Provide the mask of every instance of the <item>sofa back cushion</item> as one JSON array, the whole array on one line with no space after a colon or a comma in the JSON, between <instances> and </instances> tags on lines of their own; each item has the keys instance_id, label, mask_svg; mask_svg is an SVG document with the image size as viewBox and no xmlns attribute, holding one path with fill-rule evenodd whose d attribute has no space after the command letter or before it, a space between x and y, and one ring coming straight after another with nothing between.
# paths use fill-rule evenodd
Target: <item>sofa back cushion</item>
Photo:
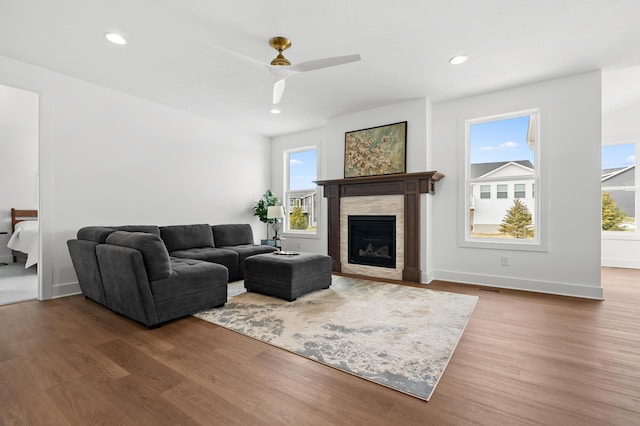
<instances>
[{"instance_id":1,"label":"sofa back cushion","mask_svg":"<svg viewBox=\"0 0 640 426\"><path fill-rule=\"evenodd\" d=\"M114 229L108 227L98 226L87 226L89 227L84 227L78 230L77 235L77 240L83 240L92 241L98 243L104 243L109 234L114 233Z\"/></svg>"},{"instance_id":2,"label":"sofa back cushion","mask_svg":"<svg viewBox=\"0 0 640 426\"><path fill-rule=\"evenodd\" d=\"M211 226L207 224L195 224L193 225L178 225L161 227L160 230L161 237L165 244L169 252L194 248L210 247L214 247L214 241Z\"/></svg>"},{"instance_id":3,"label":"sofa back cushion","mask_svg":"<svg viewBox=\"0 0 640 426\"><path fill-rule=\"evenodd\" d=\"M216 225L212 226L215 246L218 247L224 247L240 245L253 244L255 243L251 226L248 224L225 224L223 225Z\"/></svg>"},{"instance_id":4,"label":"sofa back cushion","mask_svg":"<svg viewBox=\"0 0 640 426\"><path fill-rule=\"evenodd\" d=\"M109 244L131 248L140 251L142 254L148 278L151 281L169 277L171 273L170 258L166 247L160 236L154 234L139 232L115 231L106 238L106 243Z\"/></svg>"},{"instance_id":5,"label":"sofa back cushion","mask_svg":"<svg viewBox=\"0 0 640 426\"><path fill-rule=\"evenodd\" d=\"M148 233L160 236L160 230L158 226L154 225L126 225L124 226L109 226L109 228L120 231L137 232L141 232Z\"/></svg>"}]
</instances>

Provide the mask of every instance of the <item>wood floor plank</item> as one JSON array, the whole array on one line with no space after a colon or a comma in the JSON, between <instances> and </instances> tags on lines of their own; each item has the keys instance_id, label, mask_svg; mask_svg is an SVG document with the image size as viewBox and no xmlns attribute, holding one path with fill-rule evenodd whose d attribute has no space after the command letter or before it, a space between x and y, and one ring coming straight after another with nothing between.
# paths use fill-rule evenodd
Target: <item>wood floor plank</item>
<instances>
[{"instance_id":1,"label":"wood floor plank","mask_svg":"<svg viewBox=\"0 0 640 426\"><path fill-rule=\"evenodd\" d=\"M596 301L508 290L486 291L476 286L434 281L428 288L479 296L479 300L457 348L430 401L425 402L192 317L177 320L152 331L91 301L77 296L42 302L33 301L0 307L0 425L45 424L105 424L128 425L148 424L313 425L612 425L640 425L640 270L601 268L605 301Z\"/></svg>"}]
</instances>

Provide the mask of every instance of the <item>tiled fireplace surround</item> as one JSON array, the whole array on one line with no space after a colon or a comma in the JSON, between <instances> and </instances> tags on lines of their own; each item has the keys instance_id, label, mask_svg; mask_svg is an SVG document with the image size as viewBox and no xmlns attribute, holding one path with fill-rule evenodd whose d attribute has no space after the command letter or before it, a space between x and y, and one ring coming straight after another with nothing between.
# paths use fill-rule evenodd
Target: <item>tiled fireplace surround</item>
<instances>
[{"instance_id":1,"label":"tiled fireplace surround","mask_svg":"<svg viewBox=\"0 0 640 426\"><path fill-rule=\"evenodd\" d=\"M319 181L316 183L324 188L324 196L328 201L328 253L333 259L333 271L370 277L420 282L421 275L420 264L420 194L434 192L434 182L439 180L444 176L436 171L430 172L411 173ZM396 215L396 268L389 268L348 263L348 215Z\"/></svg>"}]
</instances>

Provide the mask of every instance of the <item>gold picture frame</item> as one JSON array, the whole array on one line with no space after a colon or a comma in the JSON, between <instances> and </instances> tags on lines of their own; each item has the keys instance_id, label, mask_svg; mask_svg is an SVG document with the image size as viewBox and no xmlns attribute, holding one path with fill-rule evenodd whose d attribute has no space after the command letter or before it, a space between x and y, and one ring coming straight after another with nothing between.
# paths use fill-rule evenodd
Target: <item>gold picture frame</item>
<instances>
[{"instance_id":1,"label":"gold picture frame","mask_svg":"<svg viewBox=\"0 0 640 426\"><path fill-rule=\"evenodd\" d=\"M344 178L406 173L406 145L407 121L358 130L345 133L345 141Z\"/></svg>"}]
</instances>

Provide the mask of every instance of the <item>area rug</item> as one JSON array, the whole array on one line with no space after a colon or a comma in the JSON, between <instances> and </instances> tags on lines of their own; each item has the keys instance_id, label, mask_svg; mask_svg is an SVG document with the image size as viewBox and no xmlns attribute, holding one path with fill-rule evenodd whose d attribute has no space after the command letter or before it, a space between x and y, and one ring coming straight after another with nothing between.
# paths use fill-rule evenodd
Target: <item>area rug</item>
<instances>
[{"instance_id":1,"label":"area rug","mask_svg":"<svg viewBox=\"0 0 640 426\"><path fill-rule=\"evenodd\" d=\"M194 314L199 318L374 382L425 400L429 400L463 333L477 300L476 296L466 295L339 276L334 276L330 289L315 291L290 302L259 294L244 292L243 282L230 284L228 303L223 307Z\"/></svg>"}]
</instances>

